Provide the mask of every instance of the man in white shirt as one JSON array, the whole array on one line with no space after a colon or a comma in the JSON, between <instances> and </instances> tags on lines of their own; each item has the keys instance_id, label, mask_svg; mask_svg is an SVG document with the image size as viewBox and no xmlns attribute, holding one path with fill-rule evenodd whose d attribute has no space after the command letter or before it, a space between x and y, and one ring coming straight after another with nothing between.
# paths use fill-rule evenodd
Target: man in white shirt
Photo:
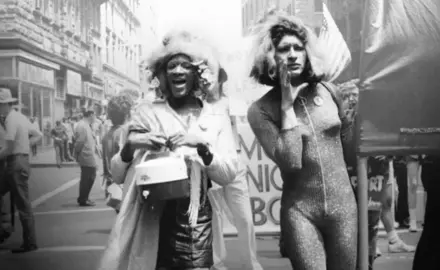
<instances>
[{"instance_id":1,"label":"man in white shirt","mask_svg":"<svg viewBox=\"0 0 440 270\"><path fill-rule=\"evenodd\" d=\"M79 190L79 196L77 200L78 204L82 207L95 206L95 203L88 198L95 181L98 164L101 153L97 147L97 140L92 128L94 122L96 117L93 109L86 109L83 113L84 118L78 124L75 130L75 137L74 156L81 168L81 172Z\"/></svg>"},{"instance_id":2,"label":"man in white shirt","mask_svg":"<svg viewBox=\"0 0 440 270\"><path fill-rule=\"evenodd\" d=\"M27 117L17 111L13 110L13 104L18 100L12 97L10 89L4 88L0 88L0 117L4 118L5 140L5 147L0 150L0 160L5 160L6 164L5 172L5 176L0 179L0 197L10 191L19 214L23 230L23 243L20 248L11 250L14 253L22 253L36 250L37 248L34 217L29 197L29 191L28 182L30 171L29 155L31 145L35 145L42 139L42 135L40 131L34 129ZM0 234L4 232L4 228L2 226Z\"/></svg>"},{"instance_id":3,"label":"man in white shirt","mask_svg":"<svg viewBox=\"0 0 440 270\"><path fill-rule=\"evenodd\" d=\"M0 219L5 226L9 225L6 217L10 214L7 210L4 204L4 199L2 195L0 193L0 201L1 199L0 205L2 205L2 208L0 208L0 215L2 215L2 219L1 217ZM4 128L4 119L0 119L0 150L5 147L6 143L5 139L6 133L6 132ZM2 230L2 232L0 232L0 244L6 240L10 236L10 232L8 231ZM5 169L5 162L4 160L0 160L0 179L4 179ZM3 224L0 223L0 231L3 225Z\"/></svg>"}]
</instances>

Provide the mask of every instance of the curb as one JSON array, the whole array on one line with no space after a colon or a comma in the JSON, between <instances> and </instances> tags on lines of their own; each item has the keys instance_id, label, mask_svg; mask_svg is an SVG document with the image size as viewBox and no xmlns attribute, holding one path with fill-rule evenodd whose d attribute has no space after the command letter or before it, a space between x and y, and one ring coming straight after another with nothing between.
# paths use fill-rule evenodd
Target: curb
<instances>
[{"instance_id":1,"label":"curb","mask_svg":"<svg viewBox=\"0 0 440 270\"><path fill-rule=\"evenodd\" d=\"M36 163L32 164L31 162L31 168L57 168L57 164L55 163ZM61 168L70 168L79 167L79 165L75 162L66 162L61 164Z\"/></svg>"}]
</instances>

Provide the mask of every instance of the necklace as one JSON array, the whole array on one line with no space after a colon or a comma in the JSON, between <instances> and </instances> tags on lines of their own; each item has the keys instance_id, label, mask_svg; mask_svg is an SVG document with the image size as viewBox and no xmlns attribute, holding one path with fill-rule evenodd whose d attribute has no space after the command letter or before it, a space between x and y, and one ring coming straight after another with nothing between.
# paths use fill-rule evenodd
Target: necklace
<instances>
[{"instance_id":1,"label":"necklace","mask_svg":"<svg viewBox=\"0 0 440 270\"><path fill-rule=\"evenodd\" d=\"M180 112L179 113L179 114L184 122L189 126L190 125L199 117L201 110L201 108L193 108Z\"/></svg>"}]
</instances>

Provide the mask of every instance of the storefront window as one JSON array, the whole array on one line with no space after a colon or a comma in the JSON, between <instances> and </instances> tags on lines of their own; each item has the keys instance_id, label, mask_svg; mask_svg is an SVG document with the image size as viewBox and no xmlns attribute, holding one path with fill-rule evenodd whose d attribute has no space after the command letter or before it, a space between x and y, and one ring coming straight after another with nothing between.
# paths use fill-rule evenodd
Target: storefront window
<instances>
[{"instance_id":1,"label":"storefront window","mask_svg":"<svg viewBox=\"0 0 440 270\"><path fill-rule=\"evenodd\" d=\"M40 128L43 133L43 141L44 143L44 138L47 136L45 132L42 120L41 113L41 95L39 90L34 87L35 90L32 91L32 116L37 118L38 123ZM42 144L40 141L40 145Z\"/></svg>"},{"instance_id":2,"label":"storefront window","mask_svg":"<svg viewBox=\"0 0 440 270\"><path fill-rule=\"evenodd\" d=\"M12 58L0 58L0 72L1 76L0 77L9 78L7 77L12 77L13 62Z\"/></svg>"},{"instance_id":3,"label":"storefront window","mask_svg":"<svg viewBox=\"0 0 440 270\"><path fill-rule=\"evenodd\" d=\"M29 85L25 84L23 84L21 88L21 104L18 105L21 107L21 112L28 117L32 116L31 115L31 88Z\"/></svg>"},{"instance_id":4,"label":"storefront window","mask_svg":"<svg viewBox=\"0 0 440 270\"><path fill-rule=\"evenodd\" d=\"M49 91L45 90L42 91L43 95L43 117L51 117L51 97Z\"/></svg>"},{"instance_id":5,"label":"storefront window","mask_svg":"<svg viewBox=\"0 0 440 270\"><path fill-rule=\"evenodd\" d=\"M52 106L51 98L49 90L44 89L41 89L41 95L43 108L42 106L42 116L43 124L46 130L44 140L44 145L49 145L51 144L51 140L50 131L52 128L53 121L51 113L52 111Z\"/></svg>"},{"instance_id":6,"label":"storefront window","mask_svg":"<svg viewBox=\"0 0 440 270\"><path fill-rule=\"evenodd\" d=\"M40 90L39 92L37 88L34 92L33 90L32 98L33 96L33 104L32 102L33 108L33 116L36 117L41 120L42 117L41 112L41 95Z\"/></svg>"}]
</instances>

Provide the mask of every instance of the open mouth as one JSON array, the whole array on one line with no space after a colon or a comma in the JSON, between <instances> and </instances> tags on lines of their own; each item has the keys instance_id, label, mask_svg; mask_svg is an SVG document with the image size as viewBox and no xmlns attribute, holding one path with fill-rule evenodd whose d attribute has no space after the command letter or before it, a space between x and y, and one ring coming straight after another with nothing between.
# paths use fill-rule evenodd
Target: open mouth
<instances>
[{"instance_id":1,"label":"open mouth","mask_svg":"<svg viewBox=\"0 0 440 270\"><path fill-rule=\"evenodd\" d=\"M186 79L182 78L176 78L178 79L173 79L172 81L173 85L180 88L180 87L184 87L186 84Z\"/></svg>"},{"instance_id":2,"label":"open mouth","mask_svg":"<svg viewBox=\"0 0 440 270\"><path fill-rule=\"evenodd\" d=\"M295 70L299 68L301 66L298 64L289 64L286 66L290 69L291 69Z\"/></svg>"}]
</instances>

